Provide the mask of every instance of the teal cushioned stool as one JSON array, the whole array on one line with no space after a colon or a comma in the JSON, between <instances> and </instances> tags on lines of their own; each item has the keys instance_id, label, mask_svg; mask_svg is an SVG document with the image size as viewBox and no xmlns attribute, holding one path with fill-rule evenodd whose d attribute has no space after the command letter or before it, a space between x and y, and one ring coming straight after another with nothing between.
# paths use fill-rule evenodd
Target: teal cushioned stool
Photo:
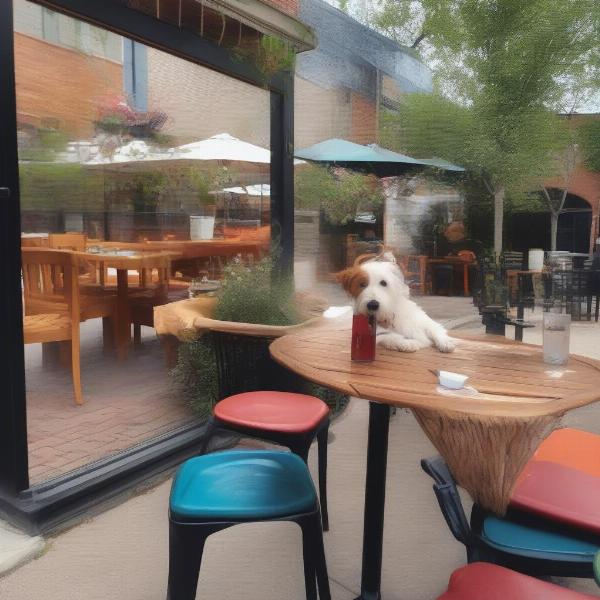
<instances>
[{"instance_id":1,"label":"teal cushioned stool","mask_svg":"<svg viewBox=\"0 0 600 600\"><path fill-rule=\"evenodd\" d=\"M489 515L484 519L480 534L483 541L488 545L498 550L508 553L525 557L558 561L592 563L597 553L600 549L600 540L595 543L567 535L563 533L524 525L510 520Z\"/></svg>"},{"instance_id":2,"label":"teal cushioned stool","mask_svg":"<svg viewBox=\"0 0 600 600\"><path fill-rule=\"evenodd\" d=\"M315 489L307 466L299 456L287 452L258 450L254 451L228 451L195 457L185 462L176 474L171 490L169 515L170 529L168 600L194 600L205 541L211 534L239 523L263 521L293 521L302 528L305 584L307 600L316 600L317 596L323 600L330 600L330 595L323 543L320 509Z\"/></svg>"},{"instance_id":3,"label":"teal cushioned stool","mask_svg":"<svg viewBox=\"0 0 600 600\"><path fill-rule=\"evenodd\" d=\"M477 504L473 505L469 520L465 514L456 484L447 466L441 457L421 460L422 469L435 480L433 488L444 517L454 537L465 545L469 562L483 561L493 563L536 576L589 577L594 576L593 565L595 556L600 549L600 536L520 511L509 510L504 517L497 517Z\"/></svg>"}]
</instances>

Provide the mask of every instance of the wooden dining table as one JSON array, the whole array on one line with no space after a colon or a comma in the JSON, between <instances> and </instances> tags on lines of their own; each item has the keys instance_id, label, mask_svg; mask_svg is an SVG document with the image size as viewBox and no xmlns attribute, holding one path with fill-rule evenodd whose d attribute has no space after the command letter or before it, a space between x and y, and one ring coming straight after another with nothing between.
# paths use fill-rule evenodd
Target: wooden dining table
<instances>
[{"instance_id":1,"label":"wooden dining table","mask_svg":"<svg viewBox=\"0 0 600 600\"><path fill-rule=\"evenodd\" d=\"M139 275L140 287L146 286L145 273L154 269L166 269L169 273L171 260L179 256L177 252L169 252L154 250L145 251L137 250L126 250L109 247L96 247L95 251L88 250L76 253L82 260L91 265L96 272L95 279L101 283L105 269L111 268L116 270L117 320L115 338L117 358L122 361L126 359L131 341L130 298L129 293L129 271L136 271Z\"/></svg>"},{"instance_id":2,"label":"wooden dining table","mask_svg":"<svg viewBox=\"0 0 600 600\"><path fill-rule=\"evenodd\" d=\"M361 595L357 600L376 600L381 598L380 592L389 420L392 406L411 409L422 429L446 461L458 483L469 492L474 501L500 515L505 512L517 477L541 441L559 424L561 416L569 410L600 400L600 361L573 355L564 367L544 364L540 347L511 341L499 336L470 337L453 333L459 342L454 354L442 354L432 347L413 353L402 353L378 347L376 359L371 363L352 362L350 358L351 334L349 321L325 324L286 336L273 342L270 347L273 358L281 364L311 381L370 402L365 500ZM469 375L468 388L458 391L447 390L438 385L437 369Z\"/></svg>"},{"instance_id":3,"label":"wooden dining table","mask_svg":"<svg viewBox=\"0 0 600 600\"><path fill-rule=\"evenodd\" d=\"M270 242L248 239L227 238L223 239L199 240L181 240L147 241L143 243L149 249L154 250L174 252L178 255L173 264L174 268L192 276L197 276L202 270L202 261L206 259L219 258L229 259L239 255L244 257L251 256L256 260L260 259L269 249Z\"/></svg>"}]
</instances>

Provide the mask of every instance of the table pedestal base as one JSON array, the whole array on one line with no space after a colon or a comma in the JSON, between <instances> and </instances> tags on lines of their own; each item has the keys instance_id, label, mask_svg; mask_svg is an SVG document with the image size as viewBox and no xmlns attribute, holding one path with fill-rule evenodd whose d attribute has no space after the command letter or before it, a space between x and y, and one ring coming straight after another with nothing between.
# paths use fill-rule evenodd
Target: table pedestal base
<instances>
[{"instance_id":1,"label":"table pedestal base","mask_svg":"<svg viewBox=\"0 0 600 600\"><path fill-rule=\"evenodd\" d=\"M467 490L474 501L499 515L505 515L516 479L541 442L558 424L559 416L522 417L497 417L485 415L453 413L419 409L412 409L417 421L446 462L451 472L460 486Z\"/></svg>"},{"instance_id":2,"label":"table pedestal base","mask_svg":"<svg viewBox=\"0 0 600 600\"><path fill-rule=\"evenodd\" d=\"M386 476L389 424L391 409L390 405L369 402L369 424L365 497L361 589L361 595L355 600L381 600L380 588L381 584L382 555L384 520Z\"/></svg>"}]
</instances>

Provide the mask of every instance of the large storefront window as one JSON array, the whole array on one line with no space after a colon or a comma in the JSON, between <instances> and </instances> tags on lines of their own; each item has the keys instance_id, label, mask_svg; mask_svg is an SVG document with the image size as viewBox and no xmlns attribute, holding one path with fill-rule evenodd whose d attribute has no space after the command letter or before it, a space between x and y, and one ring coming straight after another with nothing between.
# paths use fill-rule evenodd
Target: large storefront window
<instances>
[{"instance_id":1,"label":"large storefront window","mask_svg":"<svg viewBox=\"0 0 600 600\"><path fill-rule=\"evenodd\" d=\"M228 261L252 264L270 252L270 96L269 92L32 3L20 0L15 3L15 51L23 264L24 329L30 481L34 484L115 454L194 422L207 411L188 403L172 373L177 359L153 327L153 309L188 297L190 287L217 289Z\"/></svg>"}]
</instances>

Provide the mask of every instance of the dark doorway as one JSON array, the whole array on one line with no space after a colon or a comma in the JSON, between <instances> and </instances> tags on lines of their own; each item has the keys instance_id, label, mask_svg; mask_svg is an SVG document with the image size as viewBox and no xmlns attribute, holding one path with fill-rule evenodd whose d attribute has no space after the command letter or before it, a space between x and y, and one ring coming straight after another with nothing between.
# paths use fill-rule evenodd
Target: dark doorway
<instances>
[{"instance_id":1,"label":"dark doorway","mask_svg":"<svg viewBox=\"0 0 600 600\"><path fill-rule=\"evenodd\" d=\"M590 205L583 199L578 196L568 194L565 204L565 212L559 216L557 243L557 250L567 251L581 253L588 253L590 248L590 240L592 221L592 210Z\"/></svg>"},{"instance_id":2,"label":"dark doorway","mask_svg":"<svg viewBox=\"0 0 600 600\"><path fill-rule=\"evenodd\" d=\"M589 253L592 222L592 210L590 205L582 198L573 194L568 194L564 206L564 212L559 216L557 242L557 250L581 253ZM507 220L506 231L506 240L507 248L524 252L531 248L542 248L549 251L551 247L550 228L550 212L520 212L512 214Z\"/></svg>"}]
</instances>

